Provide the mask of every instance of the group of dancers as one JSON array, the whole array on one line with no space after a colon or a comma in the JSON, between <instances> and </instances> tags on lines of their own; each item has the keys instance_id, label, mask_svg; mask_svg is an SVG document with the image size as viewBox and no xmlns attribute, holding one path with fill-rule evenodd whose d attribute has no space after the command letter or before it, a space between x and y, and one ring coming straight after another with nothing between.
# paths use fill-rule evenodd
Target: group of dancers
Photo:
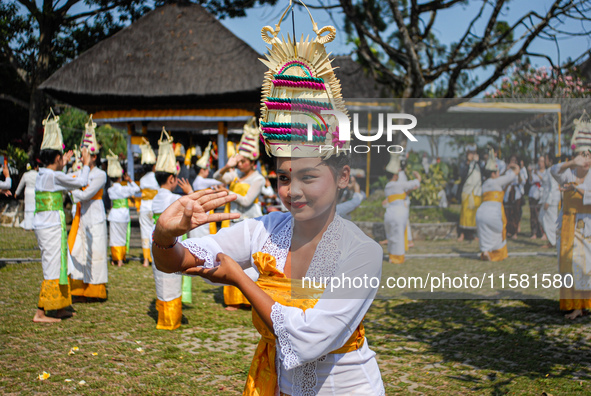
<instances>
[{"instance_id":1,"label":"group of dancers","mask_svg":"<svg viewBox=\"0 0 591 396\"><path fill-rule=\"evenodd\" d=\"M532 239L541 236L548 241L543 248L553 247L557 249L559 274L563 277L570 275L573 279L572 287L560 287L560 309L567 312L565 316L571 320L581 316L591 307L591 267L588 263L591 258L591 245L589 241L591 234L591 189L589 171L591 164L591 140L586 137L585 125L577 121L571 144L574 155L573 159L562 163L554 164L554 158L550 155L541 156L530 178L532 183L529 192L532 221ZM459 241L463 240L463 233L475 229L480 248L482 260L497 262L508 258L507 237L516 237L521 217L521 205L519 201L525 194L523 187L528 179L527 172L518 164L515 156L510 157L509 165L497 158L495 150L490 148L484 167L482 180L476 156L476 148L471 146L467 149L468 169L462 189L462 201L459 227L462 233Z\"/></svg>"},{"instance_id":2,"label":"group of dancers","mask_svg":"<svg viewBox=\"0 0 591 396\"><path fill-rule=\"evenodd\" d=\"M122 267L130 246L130 200L141 194L139 218L144 266L148 266L152 260L152 232L160 214L181 196L172 192L180 185L185 194L206 189L228 190L238 197L223 211L240 214L239 221L249 218L260 217L262 213L258 198L265 186L265 179L256 169L258 154L258 128L251 123L247 124L236 154L214 175L214 179L209 179L211 143L195 166L198 174L192 185L178 177L180 167L176 157L172 138L164 128L159 141L158 158L146 138L140 146L142 153L141 161L146 171L137 184L123 171L118 156L111 151L106 156L108 164L106 173L100 168L101 147L96 138L95 125L91 116L86 126L80 150L64 152L63 139L59 125L59 117L50 115L44 122L44 137L40 153L40 160L43 166L34 177L34 208L32 224L41 251L44 276L37 311L33 320L37 322L55 322L74 314L68 308L73 302L107 300L108 264L107 242L110 248L111 264ZM191 279L177 274L166 274L153 267L156 290L158 317L157 328L172 330L180 327L183 303L191 302ZM228 311L250 304L238 290L228 286L223 290ZM63 200L63 191L68 191L74 204L72 225L67 236ZM186 236L195 238L217 232L216 223L190 230ZM109 177L111 184L107 191L111 205L107 217L103 201L103 194ZM75 159L68 173L63 172L75 153ZM220 229L230 226L234 222L227 220L220 224ZM56 311L52 316L46 315L46 311ZM8 177L4 183L9 187L11 181ZM26 205L26 216L30 207Z\"/></svg>"}]
</instances>

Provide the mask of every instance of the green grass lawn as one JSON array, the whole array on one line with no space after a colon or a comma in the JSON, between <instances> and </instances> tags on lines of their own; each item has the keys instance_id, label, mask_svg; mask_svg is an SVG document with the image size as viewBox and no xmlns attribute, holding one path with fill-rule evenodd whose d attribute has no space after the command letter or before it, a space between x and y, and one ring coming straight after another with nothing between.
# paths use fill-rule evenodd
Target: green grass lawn
<instances>
[{"instance_id":1,"label":"green grass lawn","mask_svg":"<svg viewBox=\"0 0 591 396\"><path fill-rule=\"evenodd\" d=\"M249 311L228 312L223 309L221 288L208 285L198 279L193 279L193 304L184 307L182 328L172 331L156 331L155 293L151 268L144 268L135 260L121 268L110 267L108 302L76 305L77 317L51 325L39 325L32 322L42 278L41 265L37 263L0 264L0 373L0 393L4 395L61 394L91 395L100 394L151 395L234 395L241 394L258 336L252 327ZM369 344L375 350L388 395L415 393L429 395L471 394L482 395L516 394L540 395L544 392L555 395L591 394L590 316L572 322L565 320L558 309L557 291L553 297L536 300L465 300L401 299L376 300L365 319ZM0 257L39 257L33 233L15 229L0 228ZM384 262L385 275L430 263L441 268L468 268L479 264L475 259L459 258L455 259L410 259L398 269ZM459 244L453 241L418 242L412 252L433 253L463 250L477 251L477 242ZM523 267L556 263L554 257L511 257L502 263L504 270L522 271ZM509 251L537 249L538 244L522 237L509 243ZM140 256L139 237L132 239L132 256ZM44 370L52 375L42 382L37 378ZM67 353L74 347L80 348L73 354Z\"/></svg>"}]
</instances>

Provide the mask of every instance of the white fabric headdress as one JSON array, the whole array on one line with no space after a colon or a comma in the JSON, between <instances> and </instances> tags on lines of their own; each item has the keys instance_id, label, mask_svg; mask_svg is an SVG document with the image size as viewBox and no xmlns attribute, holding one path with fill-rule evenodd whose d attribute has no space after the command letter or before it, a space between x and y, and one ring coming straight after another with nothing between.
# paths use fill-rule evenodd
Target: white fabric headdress
<instances>
[{"instance_id":1,"label":"white fabric headdress","mask_svg":"<svg viewBox=\"0 0 591 396\"><path fill-rule=\"evenodd\" d=\"M260 133L259 129L256 124L256 119L257 118L253 117L244 125L243 130L244 131L238 146L238 153L251 160L257 160L260 154L259 149L259 137Z\"/></svg>"},{"instance_id":2,"label":"white fabric headdress","mask_svg":"<svg viewBox=\"0 0 591 396\"><path fill-rule=\"evenodd\" d=\"M44 119L42 123L44 126L44 132L41 150L57 150L61 153L63 153L64 147L62 133L59 124L59 117L54 115L53 110L51 112L46 119ZM50 119L51 115L53 117Z\"/></svg>"},{"instance_id":3,"label":"white fabric headdress","mask_svg":"<svg viewBox=\"0 0 591 396\"><path fill-rule=\"evenodd\" d=\"M143 142L140 146L141 154L141 164L147 164L151 165L156 163L156 156L148 140L144 137L142 138Z\"/></svg>"},{"instance_id":4,"label":"white fabric headdress","mask_svg":"<svg viewBox=\"0 0 591 396\"><path fill-rule=\"evenodd\" d=\"M324 110L337 110L346 115L347 114L341 94L340 82L336 77L324 45L335 39L336 29L330 25L319 29L308 10L316 37L311 41L303 37L297 42L288 35L287 40L277 37L280 30L280 23L292 6L291 0L290 5L283 14L275 28L266 25L261 32L263 40L271 45L265 59L260 59L270 69L266 72L262 90L262 101L260 125L267 153L279 157L321 157L325 159L333 155L345 154L351 142L339 140L338 120L334 115L320 114ZM313 140L307 140L308 125L312 126Z\"/></svg>"},{"instance_id":5,"label":"white fabric headdress","mask_svg":"<svg viewBox=\"0 0 591 396\"><path fill-rule=\"evenodd\" d=\"M499 170L498 163L497 165L495 150L491 148L489 150L489 154L485 167L486 170L494 172Z\"/></svg>"},{"instance_id":6,"label":"white fabric headdress","mask_svg":"<svg viewBox=\"0 0 591 396\"><path fill-rule=\"evenodd\" d=\"M95 129L97 125L92 119L92 115L90 115L89 120L85 126L85 133L82 144L82 147L87 147L91 155L99 153L101 147L97 140L96 135Z\"/></svg>"},{"instance_id":7,"label":"white fabric headdress","mask_svg":"<svg viewBox=\"0 0 591 396\"><path fill-rule=\"evenodd\" d=\"M123 170L120 163L119 164L118 156L115 154L109 149L109 153L106 157L108 161L107 175L111 178L118 178L122 176L123 174Z\"/></svg>"},{"instance_id":8,"label":"white fabric headdress","mask_svg":"<svg viewBox=\"0 0 591 396\"><path fill-rule=\"evenodd\" d=\"M212 145L212 144L211 140L209 142L201 157L196 163L197 166L202 169L209 169L210 165L209 160L210 162L210 153Z\"/></svg>"},{"instance_id":9,"label":"white fabric headdress","mask_svg":"<svg viewBox=\"0 0 591 396\"><path fill-rule=\"evenodd\" d=\"M160 138L158 142L159 146L158 153L158 157L156 163L156 171L170 173L176 175L178 171L175 153L173 146L173 139L163 127Z\"/></svg>"},{"instance_id":10,"label":"white fabric headdress","mask_svg":"<svg viewBox=\"0 0 591 396\"><path fill-rule=\"evenodd\" d=\"M401 163L400 154L398 153L390 153L391 157L390 160L385 169L388 172L393 174L397 174L400 172L401 168Z\"/></svg>"}]
</instances>

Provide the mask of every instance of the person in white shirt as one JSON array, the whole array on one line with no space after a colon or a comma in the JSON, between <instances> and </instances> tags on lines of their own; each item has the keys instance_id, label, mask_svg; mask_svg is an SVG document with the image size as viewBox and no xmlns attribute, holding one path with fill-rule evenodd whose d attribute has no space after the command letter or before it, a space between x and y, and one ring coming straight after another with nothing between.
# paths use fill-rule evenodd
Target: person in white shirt
<instances>
[{"instance_id":1,"label":"person in white shirt","mask_svg":"<svg viewBox=\"0 0 591 396\"><path fill-rule=\"evenodd\" d=\"M541 206L540 202L543 194L543 181L547 172L545 162L544 156L540 156L538 159L537 166L531 169L529 178L530 184L530 188L528 193L530 212L530 219L531 239L535 239L539 237L543 239L546 239L539 217Z\"/></svg>"},{"instance_id":2,"label":"person in white shirt","mask_svg":"<svg viewBox=\"0 0 591 396\"><path fill-rule=\"evenodd\" d=\"M362 202L365 198L365 193L362 192L359 185L356 180L352 175L350 178L350 182L347 188L354 193L351 198L341 203L337 204L336 209L337 214L343 218L347 220L351 220L351 214Z\"/></svg>"},{"instance_id":3,"label":"person in white shirt","mask_svg":"<svg viewBox=\"0 0 591 396\"><path fill-rule=\"evenodd\" d=\"M460 219L458 228L460 233L458 241L462 243L467 233L470 240L476 229L476 219L475 221L476 212L482 201L482 184L481 171L478 162L477 145L469 145L467 148L467 158L465 170L462 175L461 206Z\"/></svg>"},{"instance_id":4,"label":"person in white shirt","mask_svg":"<svg viewBox=\"0 0 591 396\"><path fill-rule=\"evenodd\" d=\"M399 171L394 168L388 167L385 169L392 174L390 181L385 185L385 192L386 198L383 203L386 208L384 219L384 223L387 239L389 258L390 263L399 264L404 263L406 246L405 245L405 233L407 229L407 224L409 220L409 209L405 201L409 192L420 187L421 178L418 172L413 172L415 179L410 181L399 181Z\"/></svg>"},{"instance_id":5,"label":"person in white shirt","mask_svg":"<svg viewBox=\"0 0 591 396\"><path fill-rule=\"evenodd\" d=\"M10 190L12 186L12 178L11 180L9 169L6 163L5 164L2 169L2 172L5 178L5 180L4 181L0 181L0 193L7 196L11 196L12 194Z\"/></svg>"},{"instance_id":6,"label":"person in white shirt","mask_svg":"<svg viewBox=\"0 0 591 396\"><path fill-rule=\"evenodd\" d=\"M96 124L90 119L86 126L84 146L89 148L91 154L89 180L88 184L84 190L73 190L72 196L79 209L77 207L77 215L79 219L78 229L74 228L74 221L70 233L72 261L71 278L72 295L77 297L77 301L103 301L107 299L108 265L108 240L106 214L103 199L104 190L107 180L107 173L99 168L101 162L100 153L100 146L96 138L95 130Z\"/></svg>"},{"instance_id":7,"label":"person in white shirt","mask_svg":"<svg viewBox=\"0 0 591 396\"><path fill-rule=\"evenodd\" d=\"M484 174L487 179L482 185L483 201L476 213L476 222L481 254L481 259L487 261L501 261L508 257L506 242L506 236L507 218L505 214L503 203L504 191L505 187L516 179L519 172L519 166L516 164L510 164L505 175L500 176L498 171L499 167L495 159L492 149L484 169Z\"/></svg>"},{"instance_id":8,"label":"person in white shirt","mask_svg":"<svg viewBox=\"0 0 591 396\"><path fill-rule=\"evenodd\" d=\"M108 190L109 197L112 203L112 208L109 213L107 220L109 221L109 244L111 252L111 264L122 267L129 249L130 233L130 217L128 199L136 194L140 192L140 188L136 183L132 181L129 175L125 174L123 177L111 178L113 184ZM125 186L121 184L122 179L128 183Z\"/></svg>"},{"instance_id":9,"label":"person in white shirt","mask_svg":"<svg viewBox=\"0 0 591 396\"><path fill-rule=\"evenodd\" d=\"M68 278L68 255L65 216L63 210L63 191L83 187L88 183L89 167L90 158L86 149L82 150L82 161L84 165L79 176L67 175L61 171L72 155L72 151L62 154L58 149L44 149L46 141L45 136L40 155L44 167L40 169L35 185L35 193L36 211L33 221L33 227L41 254L44 281L42 283L37 310L33 318L33 322L44 323L58 322L63 318L72 316L72 313L66 310L72 303ZM57 311L56 317L48 317L45 311ZM45 123L57 122L57 116L55 120L45 120ZM52 147L60 147L62 144L53 144ZM59 141L61 142L61 132L59 132Z\"/></svg>"},{"instance_id":10,"label":"person in white shirt","mask_svg":"<svg viewBox=\"0 0 591 396\"><path fill-rule=\"evenodd\" d=\"M247 380L244 395L302 394L313 395L385 395L375 356L361 332L362 320L376 292L367 288L332 291L327 287L319 298L299 300L301 305L294 305L283 297L280 282L291 286L304 277L318 280L326 277L343 278L380 278L382 264L382 249L353 224L335 214L337 187L346 188L349 176L341 177L341 167L334 162L320 167L321 160L313 158L279 158L278 163L279 195L290 212L282 213L275 212L257 219L247 219L214 235L184 241L171 247L175 239L189 228L217 221L222 214L208 214L215 200L209 200L216 192L202 191L177 200L162 216L166 218L156 226L153 249L156 266L168 272L182 271L202 276L210 282L232 284L238 287L253 305L253 324L262 335ZM244 268L255 268L260 275L256 283L244 272Z\"/></svg>"},{"instance_id":11,"label":"person in white shirt","mask_svg":"<svg viewBox=\"0 0 591 396\"><path fill-rule=\"evenodd\" d=\"M164 273L154 265L152 267L156 292L156 308L158 312L158 316L156 328L162 330L173 330L180 327L181 323L183 302L189 302L191 290L191 279L177 274ZM172 147L172 137L163 129L159 144L158 158L155 167L155 177L159 185L158 191L152 202L152 209L154 216L154 224L157 225L161 215L167 208L182 196L172 192L179 186L178 172L179 168ZM185 193L191 193L191 185L184 179L181 187Z\"/></svg>"},{"instance_id":12,"label":"person in white shirt","mask_svg":"<svg viewBox=\"0 0 591 396\"><path fill-rule=\"evenodd\" d=\"M23 175L15 192L15 197L17 197L24 191L24 219L19 226L26 230L33 230L33 221L35 213L35 184L39 167L35 163L33 168L29 170Z\"/></svg>"},{"instance_id":13,"label":"person in white shirt","mask_svg":"<svg viewBox=\"0 0 591 396\"><path fill-rule=\"evenodd\" d=\"M548 248L556 246L556 232L559 208L559 206L561 199L561 194L558 183L554 178L549 170L554 165L554 156L547 154L545 157L546 170L542 184L542 195L540 199L541 210L540 208L539 220L544 232L544 235L547 239L548 243L542 246L542 248Z\"/></svg>"},{"instance_id":14,"label":"person in white shirt","mask_svg":"<svg viewBox=\"0 0 591 396\"><path fill-rule=\"evenodd\" d=\"M143 266L148 267L152 261L151 254L151 233L153 230L154 224L152 202L158 191L159 186L154 173L155 163L153 164L144 165L147 171L142 177L139 182L142 196L139 217L143 258Z\"/></svg>"},{"instance_id":15,"label":"person in white shirt","mask_svg":"<svg viewBox=\"0 0 591 396\"><path fill-rule=\"evenodd\" d=\"M143 266L148 267L152 261L151 252L151 235L154 224L152 208L153 199L157 193L159 186L155 176L155 171L156 157L149 141L144 136L143 142L140 146L141 152L141 162L145 173L139 181L139 186L141 190L141 204L139 210L139 218L143 259Z\"/></svg>"},{"instance_id":16,"label":"person in white shirt","mask_svg":"<svg viewBox=\"0 0 591 396\"><path fill-rule=\"evenodd\" d=\"M514 165L519 168L518 177L510 183L508 187L505 191L503 204L507 221L506 230L507 237L510 238L516 239L521 229L520 225L522 214L523 197L525 192L525 185L528 178L527 169L520 165L520 159L514 154L509 157L509 165ZM501 175L504 172L499 171Z\"/></svg>"}]
</instances>

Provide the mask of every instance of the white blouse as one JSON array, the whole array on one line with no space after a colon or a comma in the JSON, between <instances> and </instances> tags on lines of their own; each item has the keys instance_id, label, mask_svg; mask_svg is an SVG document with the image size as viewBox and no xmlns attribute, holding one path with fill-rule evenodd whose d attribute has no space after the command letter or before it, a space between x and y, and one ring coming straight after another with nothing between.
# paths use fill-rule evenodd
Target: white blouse
<instances>
[{"instance_id":1,"label":"white blouse","mask_svg":"<svg viewBox=\"0 0 591 396\"><path fill-rule=\"evenodd\" d=\"M15 192L15 196L19 196L24 189L25 206L25 210L30 211L35 210L35 185L38 171L34 170L30 170L23 175Z\"/></svg>"},{"instance_id":2,"label":"white blouse","mask_svg":"<svg viewBox=\"0 0 591 396\"><path fill-rule=\"evenodd\" d=\"M482 186L482 192L484 193L494 191L500 191L502 192L507 185L515 180L517 176L511 169L507 173L503 175L496 178L490 178L485 181Z\"/></svg>"},{"instance_id":3,"label":"white blouse","mask_svg":"<svg viewBox=\"0 0 591 396\"><path fill-rule=\"evenodd\" d=\"M92 225L100 223L106 220L105 207L102 199L96 200L92 199L100 190L104 188L107 180L107 173L95 166L88 175L88 186L83 190L76 190L71 192L75 203L80 202L81 204L81 220L86 224Z\"/></svg>"},{"instance_id":4,"label":"white blouse","mask_svg":"<svg viewBox=\"0 0 591 396\"><path fill-rule=\"evenodd\" d=\"M249 177L239 182L251 185L248 191L244 196L230 192L230 194L234 194L237 196L236 200L231 202L231 213L241 213L241 219L254 218L261 216L262 212L260 205L255 203L255 201L259 196L265 184L265 178L259 173L255 171ZM223 182L229 186L236 178L242 177L242 174L237 171L232 169L222 175L219 170L214 173L214 177L215 179Z\"/></svg>"},{"instance_id":5,"label":"white blouse","mask_svg":"<svg viewBox=\"0 0 591 396\"><path fill-rule=\"evenodd\" d=\"M420 183L418 179L416 179L409 181L391 181L386 184L385 188L385 192L386 198L391 195L401 194L414 189L420 187ZM398 200L394 201L388 203L386 207L391 206L395 206L399 205L404 204L406 199L402 200Z\"/></svg>"},{"instance_id":6,"label":"white blouse","mask_svg":"<svg viewBox=\"0 0 591 396\"><path fill-rule=\"evenodd\" d=\"M150 171L145 174L139 181L140 185L140 189L147 189L158 190L160 187L155 177L155 173ZM140 212L152 212L152 200L142 200L140 208Z\"/></svg>"},{"instance_id":7,"label":"white blouse","mask_svg":"<svg viewBox=\"0 0 591 396\"><path fill-rule=\"evenodd\" d=\"M126 199L131 197L140 192L140 188L133 181L124 186L119 183L114 183L108 190L109 197L111 201L118 199ZM108 221L110 221L126 223L130 221L130 217L129 208L112 208L109 213L108 217Z\"/></svg>"},{"instance_id":8,"label":"white blouse","mask_svg":"<svg viewBox=\"0 0 591 396\"><path fill-rule=\"evenodd\" d=\"M551 173L560 186L563 186L568 183L576 183L576 169L567 169L563 172L559 173L562 163L552 165ZM588 172L584 180L578 187L584 191L583 198L583 205L591 205L591 172ZM583 220L584 224L583 235L586 238L591 237L591 214L577 213L575 221ZM562 222L562 209L559 218L559 229L561 228Z\"/></svg>"},{"instance_id":9,"label":"white blouse","mask_svg":"<svg viewBox=\"0 0 591 396\"><path fill-rule=\"evenodd\" d=\"M315 307L305 311L277 303L273 304L271 317L276 336L278 381L281 392L294 396L303 395L338 395L351 393L367 395L385 395L384 389L374 352L369 349L367 340L359 350L343 354L331 354L330 352L342 347L353 333L367 312L377 292L377 288L368 287L352 288L336 288L332 291L330 282ZM229 228L225 228L216 234L196 239L187 239L181 243L196 257L205 261L205 267L214 267L216 254L222 252L230 256L244 268L256 267L251 256L258 251L275 256L278 270L283 271L291 243L293 223L291 213L274 213L254 219L248 219ZM354 224L337 215L320 240L305 277L319 280L326 277L360 279L381 276L383 250L377 243L369 238Z\"/></svg>"},{"instance_id":10,"label":"white blouse","mask_svg":"<svg viewBox=\"0 0 591 396\"><path fill-rule=\"evenodd\" d=\"M72 189L84 187L88 182L89 176L89 166L84 166L79 176L75 177L70 174L66 174L60 171L55 171L45 168L41 168L37 177L35 187L35 191L44 192L66 191ZM62 225L58 211L45 211L36 213L34 218L33 225L33 229L40 229L52 227L56 225Z\"/></svg>"},{"instance_id":11,"label":"white blouse","mask_svg":"<svg viewBox=\"0 0 591 396\"><path fill-rule=\"evenodd\" d=\"M161 214L173 203L181 197L179 194L176 194L167 189L159 188L157 194L154 198L152 204L152 209L154 214Z\"/></svg>"}]
</instances>

